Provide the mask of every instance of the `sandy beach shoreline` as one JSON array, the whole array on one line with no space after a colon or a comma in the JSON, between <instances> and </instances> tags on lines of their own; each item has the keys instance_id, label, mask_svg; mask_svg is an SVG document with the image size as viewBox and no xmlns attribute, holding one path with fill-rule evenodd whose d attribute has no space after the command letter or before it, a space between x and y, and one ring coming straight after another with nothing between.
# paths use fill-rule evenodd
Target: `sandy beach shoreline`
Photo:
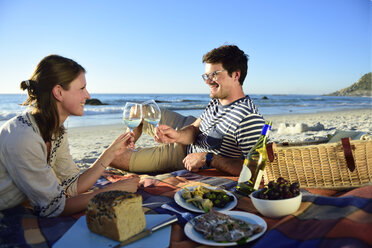
<instances>
[{"instance_id":1,"label":"sandy beach shoreline","mask_svg":"<svg viewBox=\"0 0 372 248\"><path fill-rule=\"evenodd\" d=\"M268 115L263 118L273 121L273 127L270 136L270 140L280 143L285 142L298 142L322 140L327 139L329 135L333 135L337 130L346 131L362 132L372 134L372 109L360 109L356 110L351 110L303 114L275 115ZM69 140L71 153L76 163L82 168L89 167L120 133L125 131L124 125L116 124L118 125L107 125L69 128L67 132ZM136 147L150 147L157 144L150 135L142 135L136 144Z\"/></svg>"}]
</instances>

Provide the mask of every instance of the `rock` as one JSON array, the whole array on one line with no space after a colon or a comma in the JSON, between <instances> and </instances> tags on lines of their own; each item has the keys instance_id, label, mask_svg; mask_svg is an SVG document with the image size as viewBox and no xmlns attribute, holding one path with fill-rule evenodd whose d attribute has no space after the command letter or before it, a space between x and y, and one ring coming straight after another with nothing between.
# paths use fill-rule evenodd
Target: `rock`
<instances>
[{"instance_id":1,"label":"rock","mask_svg":"<svg viewBox=\"0 0 372 248\"><path fill-rule=\"evenodd\" d=\"M348 87L327 95L330 96L368 96L372 97L372 85L371 80L372 73L370 72L363 76L355 83Z\"/></svg>"},{"instance_id":2,"label":"rock","mask_svg":"<svg viewBox=\"0 0 372 248\"><path fill-rule=\"evenodd\" d=\"M270 99L266 96L264 96L260 99L266 100Z\"/></svg>"},{"instance_id":3,"label":"rock","mask_svg":"<svg viewBox=\"0 0 372 248\"><path fill-rule=\"evenodd\" d=\"M91 99L86 100L86 103L84 104L89 105L108 105L103 103L98 99L93 98Z\"/></svg>"}]
</instances>

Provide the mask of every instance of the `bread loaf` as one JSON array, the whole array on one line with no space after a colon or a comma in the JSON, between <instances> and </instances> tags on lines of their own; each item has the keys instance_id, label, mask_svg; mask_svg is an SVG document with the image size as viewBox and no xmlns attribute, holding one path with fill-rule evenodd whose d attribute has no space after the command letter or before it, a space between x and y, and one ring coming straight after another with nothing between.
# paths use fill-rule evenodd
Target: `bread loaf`
<instances>
[{"instance_id":1,"label":"bread loaf","mask_svg":"<svg viewBox=\"0 0 372 248\"><path fill-rule=\"evenodd\" d=\"M102 192L93 197L87 206L86 219L88 228L93 232L110 238L118 241L122 241L142 231L146 226L144 213L142 209L142 196L138 194L121 191L108 191L106 192Z\"/></svg>"}]
</instances>

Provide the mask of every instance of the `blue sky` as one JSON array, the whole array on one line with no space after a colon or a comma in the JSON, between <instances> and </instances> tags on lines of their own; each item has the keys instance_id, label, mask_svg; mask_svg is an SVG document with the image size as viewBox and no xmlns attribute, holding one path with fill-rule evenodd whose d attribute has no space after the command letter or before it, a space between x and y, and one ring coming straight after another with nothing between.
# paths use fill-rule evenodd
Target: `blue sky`
<instances>
[{"instance_id":1,"label":"blue sky","mask_svg":"<svg viewBox=\"0 0 372 248\"><path fill-rule=\"evenodd\" d=\"M326 94L349 86L367 72L372 71L371 60L371 27L372 1L368 0L179 0L100 0L66 0L62 1L38 0L0 0L0 93L20 93L19 84L30 77L37 63L44 57L50 54L57 54L74 59L87 69L87 88L90 93L206 93L210 92L200 76L204 72L203 55L214 48L224 44L236 44L250 56L248 74L243 87L246 94Z\"/></svg>"}]
</instances>

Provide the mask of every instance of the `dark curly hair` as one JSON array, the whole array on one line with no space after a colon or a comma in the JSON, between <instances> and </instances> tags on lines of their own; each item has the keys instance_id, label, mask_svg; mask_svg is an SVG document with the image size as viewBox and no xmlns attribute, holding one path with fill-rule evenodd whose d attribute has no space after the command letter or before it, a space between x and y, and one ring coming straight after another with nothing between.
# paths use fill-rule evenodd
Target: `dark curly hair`
<instances>
[{"instance_id":1,"label":"dark curly hair","mask_svg":"<svg viewBox=\"0 0 372 248\"><path fill-rule=\"evenodd\" d=\"M239 82L242 86L244 81L247 74L248 66L248 60L249 56L247 55L235 45L224 45L219 47L212 50L203 56L203 63L209 63L214 64L221 63L224 69L226 69L230 77L234 71L240 71L240 75Z\"/></svg>"}]
</instances>

